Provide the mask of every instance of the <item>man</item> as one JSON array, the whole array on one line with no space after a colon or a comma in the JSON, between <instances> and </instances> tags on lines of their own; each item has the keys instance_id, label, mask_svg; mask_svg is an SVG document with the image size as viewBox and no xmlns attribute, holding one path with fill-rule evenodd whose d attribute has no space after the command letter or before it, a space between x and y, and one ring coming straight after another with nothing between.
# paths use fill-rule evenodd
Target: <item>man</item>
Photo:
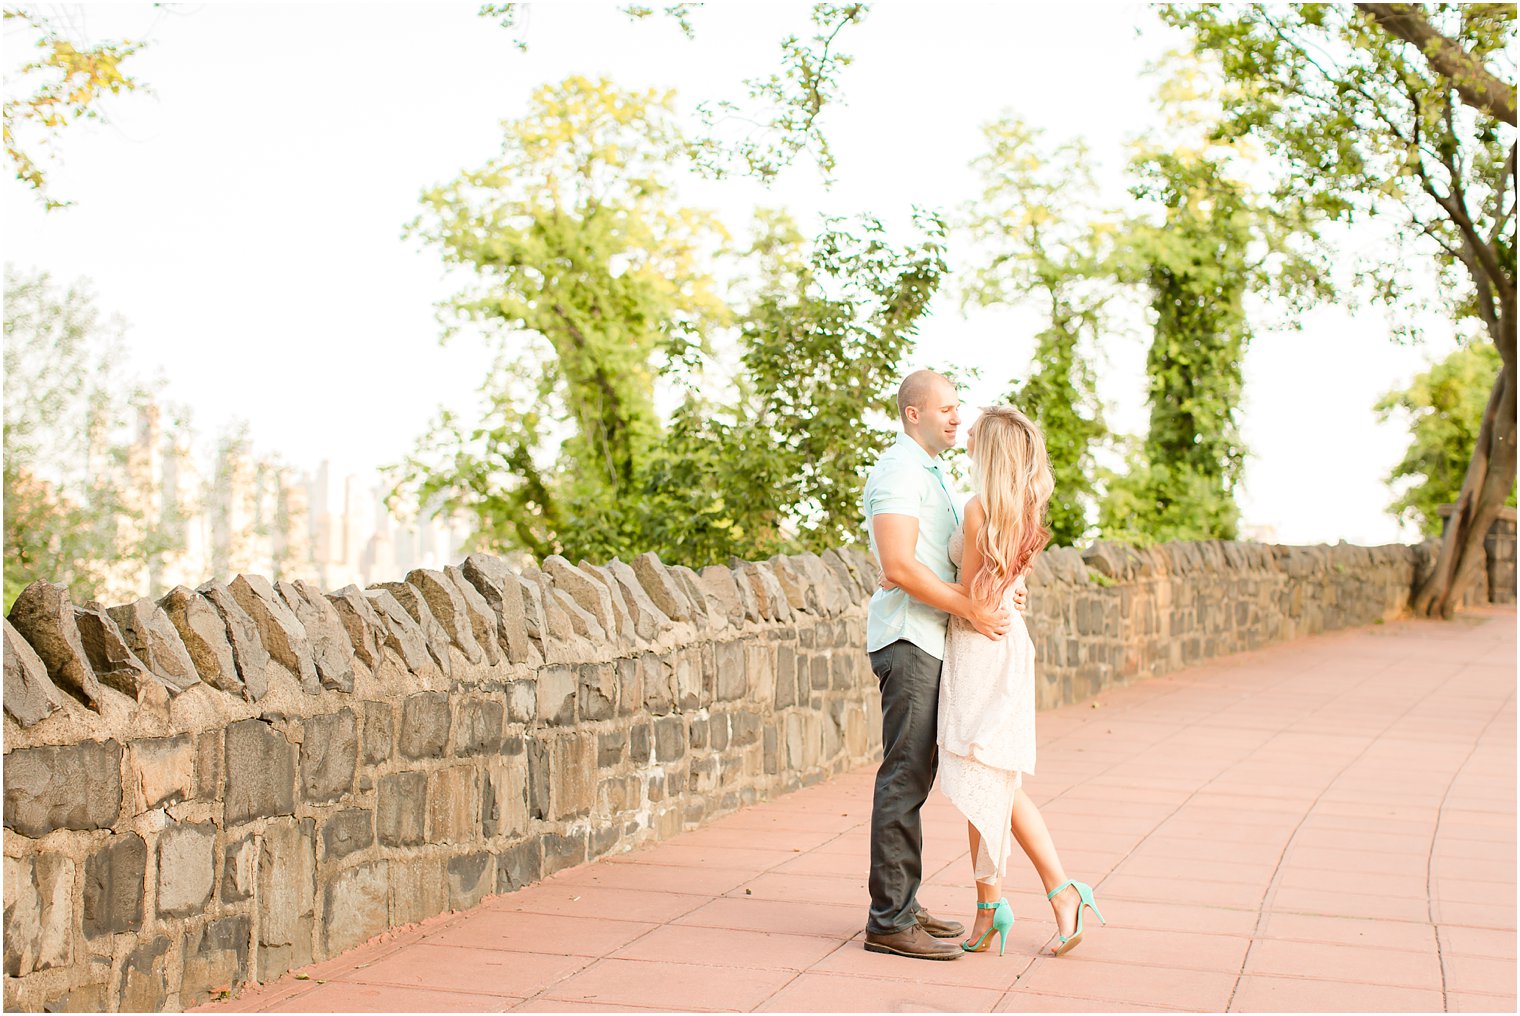
<instances>
[{"instance_id":1,"label":"man","mask_svg":"<svg viewBox=\"0 0 1520 1016\"><path fill-rule=\"evenodd\" d=\"M965 933L960 922L936 920L916 903L922 876L922 836L920 812L935 777L939 683L949 614L963 617L988 638L1001 639L1011 621L1007 610L986 611L942 583L955 583L956 569L949 559L949 541L961 519L937 458L954 445L960 420L955 386L938 373L922 370L907 375L899 389L898 404L903 433L882 455L869 475L863 499L872 548L890 589L877 590L869 604L867 650L882 693L883 759L875 784L871 837L870 908L864 948L869 951L936 960L956 959L964 953L953 939Z\"/></svg>"}]
</instances>

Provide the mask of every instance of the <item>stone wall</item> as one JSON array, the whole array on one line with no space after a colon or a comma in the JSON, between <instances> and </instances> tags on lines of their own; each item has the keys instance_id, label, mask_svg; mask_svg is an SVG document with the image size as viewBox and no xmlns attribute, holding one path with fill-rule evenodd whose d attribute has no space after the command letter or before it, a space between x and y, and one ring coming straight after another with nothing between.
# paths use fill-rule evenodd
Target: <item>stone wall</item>
<instances>
[{"instance_id":1,"label":"stone wall","mask_svg":"<svg viewBox=\"0 0 1520 1016\"><path fill-rule=\"evenodd\" d=\"M1485 537L1485 564L1487 571L1487 582L1478 584L1479 588L1465 596L1462 605L1467 605L1471 602L1488 602L1496 604L1516 603L1517 559L1516 524L1517 514L1515 507L1503 507ZM1443 524L1443 536L1449 531L1453 505L1443 505L1437 508Z\"/></svg>"},{"instance_id":2,"label":"stone wall","mask_svg":"<svg viewBox=\"0 0 1520 1016\"><path fill-rule=\"evenodd\" d=\"M246 980L264 980L351 947L381 931L522 886L560 868L680 832L712 817L866 763L879 755L880 707L862 644L874 567L856 550L692 570L665 567L652 555L601 567L554 558L519 574L488 555L369 588L331 591L248 576L116 607L71 603L65 588L37 582L18 599L5 626L5 1008L144 1011L188 1007ZM1304 634L1397 616L1431 547L1283 547L1205 542L1138 551L1107 545L1042 554L1030 584L1042 707L1080 699L1107 686Z\"/></svg>"}]
</instances>

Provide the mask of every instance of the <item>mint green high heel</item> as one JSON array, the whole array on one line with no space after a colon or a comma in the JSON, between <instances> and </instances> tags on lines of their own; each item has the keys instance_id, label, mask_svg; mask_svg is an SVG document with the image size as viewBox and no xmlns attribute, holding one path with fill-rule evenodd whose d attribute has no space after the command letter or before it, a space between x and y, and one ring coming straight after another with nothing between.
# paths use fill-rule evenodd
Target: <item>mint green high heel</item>
<instances>
[{"instance_id":1,"label":"mint green high heel","mask_svg":"<svg viewBox=\"0 0 1520 1016\"><path fill-rule=\"evenodd\" d=\"M1059 943L1053 954L1059 956L1069 951L1077 945L1083 935L1083 907L1091 908L1102 925L1107 923L1096 905L1092 888L1087 884L1073 880L1068 880L1047 894L1047 899L1053 900L1054 896L1068 887L1073 887L1078 891L1080 899L1076 915L1076 921L1073 933L1069 938L1058 934Z\"/></svg>"},{"instance_id":2,"label":"mint green high heel","mask_svg":"<svg viewBox=\"0 0 1520 1016\"><path fill-rule=\"evenodd\" d=\"M1014 915L1005 897L995 902L977 902L977 909L994 910L992 925L974 942L969 939L961 943L961 948L968 952L985 952L990 946L990 937L995 931L999 936L1000 943L999 956L1003 955L1006 948L1006 936L1014 923Z\"/></svg>"}]
</instances>

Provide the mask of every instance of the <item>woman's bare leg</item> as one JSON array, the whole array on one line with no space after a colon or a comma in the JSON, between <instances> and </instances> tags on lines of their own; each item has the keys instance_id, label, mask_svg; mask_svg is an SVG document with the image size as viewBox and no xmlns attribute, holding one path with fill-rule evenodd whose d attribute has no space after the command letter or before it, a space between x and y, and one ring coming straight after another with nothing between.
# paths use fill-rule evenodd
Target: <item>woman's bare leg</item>
<instances>
[{"instance_id":1,"label":"woman's bare leg","mask_svg":"<svg viewBox=\"0 0 1520 1016\"><path fill-rule=\"evenodd\" d=\"M974 942L992 926L994 910L977 908L969 936L970 941ZM975 881L978 902L996 902L1002 895L1001 882L995 878L990 881ZM977 859L981 844L981 837L975 825L968 821L968 834L970 849L970 857L975 880Z\"/></svg>"},{"instance_id":2,"label":"woman's bare leg","mask_svg":"<svg viewBox=\"0 0 1520 1016\"><path fill-rule=\"evenodd\" d=\"M1068 879L1047 827L1037 807L1021 787L1016 791L1011 820L1011 829L1017 841L1033 864L1047 893ZM1076 914L1080 902L1076 889L1068 887L1051 901L1060 935L1069 937L1075 928Z\"/></svg>"}]
</instances>

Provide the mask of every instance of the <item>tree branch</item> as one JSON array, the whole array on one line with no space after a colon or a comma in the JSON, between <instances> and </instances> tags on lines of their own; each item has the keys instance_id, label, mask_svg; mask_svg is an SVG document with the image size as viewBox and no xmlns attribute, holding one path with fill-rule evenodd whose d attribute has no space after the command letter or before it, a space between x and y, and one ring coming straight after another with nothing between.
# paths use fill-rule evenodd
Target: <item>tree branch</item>
<instances>
[{"instance_id":1,"label":"tree branch","mask_svg":"<svg viewBox=\"0 0 1520 1016\"><path fill-rule=\"evenodd\" d=\"M1422 53L1433 70L1450 80L1454 88L1467 104L1512 126L1516 126L1516 88L1491 74L1479 59L1466 51L1455 41L1436 31L1418 8L1410 4L1356 3L1357 7L1387 33L1412 45Z\"/></svg>"}]
</instances>

